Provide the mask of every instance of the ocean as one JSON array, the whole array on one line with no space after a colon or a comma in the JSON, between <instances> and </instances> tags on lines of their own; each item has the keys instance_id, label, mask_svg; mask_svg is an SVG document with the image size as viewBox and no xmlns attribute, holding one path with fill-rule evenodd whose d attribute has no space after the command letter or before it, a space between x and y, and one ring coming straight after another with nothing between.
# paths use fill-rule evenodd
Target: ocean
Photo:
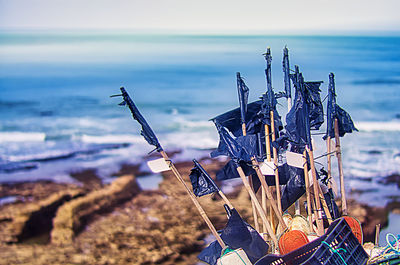
<instances>
[{"instance_id":1,"label":"ocean","mask_svg":"<svg viewBox=\"0 0 400 265\"><path fill-rule=\"evenodd\" d=\"M142 171L149 171L143 162L152 149L139 134L139 127L125 107L117 106L121 99L108 97L119 92L119 87L124 86L158 136L165 150L182 150L172 159L179 161L205 157L218 145L218 137L210 118L238 106L236 83L236 72L240 72L250 90L250 101L256 100L266 89L264 70L266 66L263 54L269 46L272 51L272 77L274 91L283 91L282 48L288 46L291 68L298 64L307 81L322 81L322 98L326 97L329 72L335 73L337 101L352 117L359 131L341 138L347 191L354 191L358 199L374 205L383 205L394 198L398 199L397 184L383 185L381 179L400 172L400 37L326 36L264 36L258 35L240 36L144 34L106 31L67 31L63 32L45 31L0 31L0 182L20 182L44 179L63 182L74 182L71 173L87 169L96 169L98 175L106 181L113 177L123 164L142 164ZM316 156L324 154L325 145L319 133L313 136L317 144ZM287 111L286 102L281 100L278 108L283 119ZM323 156L318 162L324 164L326 160ZM336 178L337 172L335 163L333 169Z\"/></svg>"}]
</instances>

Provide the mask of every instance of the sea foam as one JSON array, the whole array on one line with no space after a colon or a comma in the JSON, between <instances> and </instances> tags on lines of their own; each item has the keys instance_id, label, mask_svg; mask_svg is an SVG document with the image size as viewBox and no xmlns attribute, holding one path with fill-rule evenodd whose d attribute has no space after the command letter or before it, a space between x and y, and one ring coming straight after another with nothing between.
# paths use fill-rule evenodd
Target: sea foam
<instances>
[{"instance_id":1,"label":"sea foam","mask_svg":"<svg viewBox=\"0 0 400 265\"><path fill-rule=\"evenodd\" d=\"M45 141L46 135L45 133L35 132L0 132L0 142L41 142Z\"/></svg>"},{"instance_id":2,"label":"sea foam","mask_svg":"<svg viewBox=\"0 0 400 265\"><path fill-rule=\"evenodd\" d=\"M358 122L355 124L356 128L360 130L361 131L365 131L369 132L376 131L385 131L400 132L400 121L388 121L384 122Z\"/></svg>"}]
</instances>

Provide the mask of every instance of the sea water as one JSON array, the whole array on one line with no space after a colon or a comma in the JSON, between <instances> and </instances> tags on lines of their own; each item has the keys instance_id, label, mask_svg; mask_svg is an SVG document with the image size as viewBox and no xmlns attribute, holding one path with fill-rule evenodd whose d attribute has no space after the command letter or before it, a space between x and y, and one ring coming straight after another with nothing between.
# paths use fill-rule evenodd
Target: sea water
<instances>
[{"instance_id":1,"label":"sea water","mask_svg":"<svg viewBox=\"0 0 400 265\"><path fill-rule=\"evenodd\" d=\"M256 100L266 89L264 69L266 65L263 55L268 45L272 51L272 78L274 90L278 92L283 89L282 50L286 45L289 49L291 69L298 64L307 81L322 81L322 99L327 95L328 75L332 71L335 75L338 104L350 113L359 131L341 138L347 190L361 191L359 198L380 205L399 193L396 185L383 186L379 181L383 177L400 172L400 37L326 36L240 36L144 34L106 31L78 32L26 31L1 31L0 36L0 182L34 181L40 179L59 181L73 181L69 173L94 167L101 178L107 179L117 172L122 164L143 164L142 170L148 170L143 162L149 159L147 154L153 150L140 135L140 128L126 108L117 105L122 99L108 96L120 93L119 88L124 86L158 136L165 150L182 150L173 160L186 160L208 156L209 152L218 145L218 137L210 118L238 106L236 83L236 72L240 72L250 89L250 101ZM325 154L325 144L316 132L317 156ZM284 120L287 110L286 100L280 100L278 108ZM316 161L325 165L326 156ZM334 174L337 180L336 164L333 164Z\"/></svg>"}]
</instances>

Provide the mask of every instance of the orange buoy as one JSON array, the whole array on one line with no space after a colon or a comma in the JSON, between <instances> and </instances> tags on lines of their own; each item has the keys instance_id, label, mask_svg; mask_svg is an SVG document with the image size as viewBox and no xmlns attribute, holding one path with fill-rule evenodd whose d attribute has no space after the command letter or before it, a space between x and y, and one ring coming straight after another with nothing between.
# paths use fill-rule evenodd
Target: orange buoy
<instances>
[{"instance_id":1,"label":"orange buoy","mask_svg":"<svg viewBox=\"0 0 400 265\"><path fill-rule=\"evenodd\" d=\"M308 243L309 243L309 239L307 237L305 233L299 230L291 230L282 235L279 240L279 250L281 255L284 255L299 248Z\"/></svg>"},{"instance_id":2,"label":"orange buoy","mask_svg":"<svg viewBox=\"0 0 400 265\"><path fill-rule=\"evenodd\" d=\"M343 218L344 218L351 229L353 233L356 237L360 244L362 245L363 237L362 228L360 222L356 219L352 217L348 216L343 216Z\"/></svg>"}]
</instances>

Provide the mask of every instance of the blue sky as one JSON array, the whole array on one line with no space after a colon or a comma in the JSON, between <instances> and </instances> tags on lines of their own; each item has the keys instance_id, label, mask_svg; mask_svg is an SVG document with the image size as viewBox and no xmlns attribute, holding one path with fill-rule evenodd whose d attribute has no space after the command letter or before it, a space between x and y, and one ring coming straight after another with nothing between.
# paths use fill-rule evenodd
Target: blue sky
<instances>
[{"instance_id":1,"label":"blue sky","mask_svg":"<svg viewBox=\"0 0 400 265\"><path fill-rule=\"evenodd\" d=\"M199 0L195 1L187 0L101 0L0 0L0 28L5 29L116 29L165 31L212 32L254 32L277 33L310 32L377 32L396 31L400 30L400 0L376 0L372 1L360 0L288 0L284 1L258 0L239 1L227 0Z\"/></svg>"}]
</instances>

